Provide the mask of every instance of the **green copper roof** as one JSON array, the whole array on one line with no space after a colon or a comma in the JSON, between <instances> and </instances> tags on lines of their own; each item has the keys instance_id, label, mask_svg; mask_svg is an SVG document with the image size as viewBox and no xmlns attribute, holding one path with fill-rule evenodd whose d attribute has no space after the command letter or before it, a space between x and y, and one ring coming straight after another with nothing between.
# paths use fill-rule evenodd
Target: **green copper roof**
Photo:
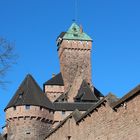
<instances>
[{"instance_id":1,"label":"green copper roof","mask_svg":"<svg viewBox=\"0 0 140 140\"><path fill-rule=\"evenodd\" d=\"M81 40L92 41L92 40L87 34L83 32L81 28L75 23L74 22L68 30L63 37L63 39L70 40Z\"/></svg>"}]
</instances>

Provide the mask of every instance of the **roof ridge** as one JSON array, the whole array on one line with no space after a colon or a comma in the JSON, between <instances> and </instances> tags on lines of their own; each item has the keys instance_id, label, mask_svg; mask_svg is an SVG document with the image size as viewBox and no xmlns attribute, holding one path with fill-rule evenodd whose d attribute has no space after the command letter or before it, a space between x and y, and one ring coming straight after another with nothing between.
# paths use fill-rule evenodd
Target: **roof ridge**
<instances>
[{"instance_id":1,"label":"roof ridge","mask_svg":"<svg viewBox=\"0 0 140 140\"><path fill-rule=\"evenodd\" d=\"M56 75L45 82L44 83L43 85L45 86L46 85L55 85L64 86L64 83L63 78L61 72L60 72L57 74Z\"/></svg>"}]
</instances>

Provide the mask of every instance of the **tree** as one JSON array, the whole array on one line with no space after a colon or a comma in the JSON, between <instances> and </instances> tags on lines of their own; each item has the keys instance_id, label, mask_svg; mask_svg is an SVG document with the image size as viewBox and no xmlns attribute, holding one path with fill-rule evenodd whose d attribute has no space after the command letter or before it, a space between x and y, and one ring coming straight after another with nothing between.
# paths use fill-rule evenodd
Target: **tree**
<instances>
[{"instance_id":1,"label":"tree","mask_svg":"<svg viewBox=\"0 0 140 140\"><path fill-rule=\"evenodd\" d=\"M14 45L5 39L1 37L0 38L0 85L3 86L8 82L4 80L4 78L6 75L9 69L13 65L16 63L17 55L15 53L15 49Z\"/></svg>"}]
</instances>

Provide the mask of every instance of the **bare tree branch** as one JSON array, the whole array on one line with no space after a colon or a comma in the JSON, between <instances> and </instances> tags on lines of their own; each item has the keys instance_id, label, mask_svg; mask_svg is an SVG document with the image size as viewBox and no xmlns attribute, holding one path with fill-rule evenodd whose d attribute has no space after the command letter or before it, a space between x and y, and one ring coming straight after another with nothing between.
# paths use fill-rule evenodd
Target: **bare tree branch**
<instances>
[{"instance_id":1,"label":"bare tree branch","mask_svg":"<svg viewBox=\"0 0 140 140\"><path fill-rule=\"evenodd\" d=\"M4 79L4 78L6 75L8 71L11 67L12 65L16 64L17 56L15 53L15 48L13 44L9 42L5 39L1 37L0 38L0 86L3 86L7 83Z\"/></svg>"}]
</instances>

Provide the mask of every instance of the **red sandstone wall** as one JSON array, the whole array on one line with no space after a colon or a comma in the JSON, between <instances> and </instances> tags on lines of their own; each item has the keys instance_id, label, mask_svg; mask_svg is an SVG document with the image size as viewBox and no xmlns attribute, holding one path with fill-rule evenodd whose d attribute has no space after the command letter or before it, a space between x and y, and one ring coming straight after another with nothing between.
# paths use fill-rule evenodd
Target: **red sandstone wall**
<instances>
[{"instance_id":1,"label":"red sandstone wall","mask_svg":"<svg viewBox=\"0 0 140 140\"><path fill-rule=\"evenodd\" d=\"M87 82L91 83L91 49L92 44L91 42L83 41L73 41L63 40L62 44L61 44L59 49L60 65L62 75L64 80L65 90L67 90L71 84L72 84L77 72L79 72L79 76L81 72L85 74L82 75L84 76L83 78L87 80Z\"/></svg>"},{"instance_id":2,"label":"red sandstone wall","mask_svg":"<svg viewBox=\"0 0 140 140\"><path fill-rule=\"evenodd\" d=\"M45 108L41 108L37 106L30 106L30 109L25 109L25 106L17 106L15 111L13 107L7 109L6 112L6 125L8 136L8 140L25 140L23 139L30 140L39 140L43 139L44 135L46 135L50 130L52 126L52 124L51 120L53 120L53 112L51 112L47 109Z\"/></svg>"},{"instance_id":3,"label":"red sandstone wall","mask_svg":"<svg viewBox=\"0 0 140 140\"><path fill-rule=\"evenodd\" d=\"M52 102L56 100L58 97L64 93L64 86L50 85L45 85L45 92L47 96Z\"/></svg>"},{"instance_id":4,"label":"red sandstone wall","mask_svg":"<svg viewBox=\"0 0 140 140\"><path fill-rule=\"evenodd\" d=\"M90 115L92 116L87 116L84 120L79 123L79 125L76 124L73 118L69 119L66 123L50 136L46 139L49 140L57 140L59 139L64 140L68 139L68 136L71 136L70 140L139 140L140 138L140 95L139 95L125 103L127 107L123 106L121 106L117 109L116 113L106 102L105 107L103 104L101 107L97 108L97 111L95 111Z\"/></svg>"}]
</instances>

